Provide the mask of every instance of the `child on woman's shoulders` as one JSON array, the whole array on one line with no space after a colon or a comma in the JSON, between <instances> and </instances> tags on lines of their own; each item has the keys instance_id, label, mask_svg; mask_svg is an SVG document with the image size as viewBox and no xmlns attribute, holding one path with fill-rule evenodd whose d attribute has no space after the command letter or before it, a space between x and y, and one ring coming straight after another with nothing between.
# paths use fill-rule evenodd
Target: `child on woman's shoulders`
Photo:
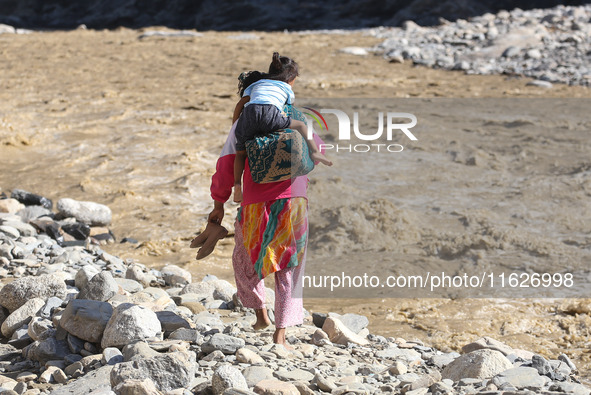
<instances>
[{"instance_id":1,"label":"child on woman's shoulders","mask_svg":"<svg viewBox=\"0 0 591 395\"><path fill-rule=\"evenodd\" d=\"M313 139L307 139L308 128L304 122L292 119L282 113L285 104L293 104L295 97L292 87L299 73L298 64L288 57L281 56L275 51L268 73L254 72L243 73L239 78L239 93L242 98L235 107L233 121L238 120L235 131L237 141L236 146L237 151L234 164L234 202L242 202L242 196L241 181L245 166L246 154L245 142L257 136L265 135L283 129L293 129L300 133L307 142L311 159L316 162L331 166L332 162L322 154Z\"/></svg>"}]
</instances>

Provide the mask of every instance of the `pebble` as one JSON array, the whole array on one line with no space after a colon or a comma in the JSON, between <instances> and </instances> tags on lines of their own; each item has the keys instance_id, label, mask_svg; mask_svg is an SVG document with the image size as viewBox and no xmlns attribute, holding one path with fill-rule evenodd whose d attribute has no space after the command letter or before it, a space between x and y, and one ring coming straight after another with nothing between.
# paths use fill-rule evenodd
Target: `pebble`
<instances>
[{"instance_id":1,"label":"pebble","mask_svg":"<svg viewBox=\"0 0 591 395\"><path fill-rule=\"evenodd\" d=\"M346 48L342 48L338 51L347 54L359 56L365 56L369 54L368 50L364 48L360 47L344 47Z\"/></svg>"},{"instance_id":2,"label":"pebble","mask_svg":"<svg viewBox=\"0 0 591 395\"><path fill-rule=\"evenodd\" d=\"M538 80L532 80L534 81L530 81L525 85L530 86L532 86L550 89L551 87L552 89L553 85L552 83L548 81Z\"/></svg>"},{"instance_id":3,"label":"pebble","mask_svg":"<svg viewBox=\"0 0 591 395\"><path fill-rule=\"evenodd\" d=\"M101 361L103 365L107 364L110 365L114 365L116 364L124 361L124 358L121 352L118 348L110 347L108 347L103 350L103 354L102 359Z\"/></svg>"},{"instance_id":4,"label":"pebble","mask_svg":"<svg viewBox=\"0 0 591 395\"><path fill-rule=\"evenodd\" d=\"M265 395L300 395L298 388L293 384L284 382L274 379L268 379L260 381L254 388L254 392L258 394Z\"/></svg>"},{"instance_id":5,"label":"pebble","mask_svg":"<svg viewBox=\"0 0 591 395\"><path fill-rule=\"evenodd\" d=\"M345 326L339 319L328 317L325 321L322 329L328 336L331 342L346 345L350 343L361 345L365 345L368 344L368 340L358 335Z\"/></svg>"}]
</instances>

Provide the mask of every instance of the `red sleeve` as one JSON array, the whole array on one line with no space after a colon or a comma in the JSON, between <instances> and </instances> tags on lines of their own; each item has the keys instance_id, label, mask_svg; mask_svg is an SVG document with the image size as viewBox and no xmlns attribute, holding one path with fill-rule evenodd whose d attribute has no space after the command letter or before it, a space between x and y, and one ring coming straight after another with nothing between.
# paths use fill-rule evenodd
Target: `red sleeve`
<instances>
[{"instance_id":1,"label":"red sleeve","mask_svg":"<svg viewBox=\"0 0 591 395\"><path fill-rule=\"evenodd\" d=\"M234 176L233 172L234 168L234 162L235 154L223 155L217 160L216 167L216 171L212 177L212 180L210 189L212 199L225 203L231 196L234 183Z\"/></svg>"}]
</instances>

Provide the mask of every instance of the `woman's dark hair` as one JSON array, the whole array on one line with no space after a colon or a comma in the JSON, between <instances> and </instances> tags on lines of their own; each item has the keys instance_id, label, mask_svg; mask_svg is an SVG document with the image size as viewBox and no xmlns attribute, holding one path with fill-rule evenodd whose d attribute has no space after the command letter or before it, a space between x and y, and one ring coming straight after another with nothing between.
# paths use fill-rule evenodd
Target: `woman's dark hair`
<instances>
[{"instance_id":1,"label":"woman's dark hair","mask_svg":"<svg viewBox=\"0 0 591 395\"><path fill-rule=\"evenodd\" d=\"M284 56L280 56L278 52L274 52L271 64L270 64L268 73L264 73L257 71L251 71L242 73L238 78L239 79L238 92L239 96L242 97L246 88L261 79L269 79L287 82L291 81L299 75L299 68L297 63L291 58Z\"/></svg>"}]
</instances>

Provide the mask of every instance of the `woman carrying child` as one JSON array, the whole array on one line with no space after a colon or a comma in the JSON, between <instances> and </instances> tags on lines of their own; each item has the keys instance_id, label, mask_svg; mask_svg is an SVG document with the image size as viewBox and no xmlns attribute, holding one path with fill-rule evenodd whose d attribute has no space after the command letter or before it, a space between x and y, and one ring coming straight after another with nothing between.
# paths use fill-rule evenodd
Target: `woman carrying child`
<instances>
[{"instance_id":1,"label":"woman carrying child","mask_svg":"<svg viewBox=\"0 0 591 395\"><path fill-rule=\"evenodd\" d=\"M256 314L255 330L263 329L271 324L265 305L265 288L263 279L274 272L275 280L275 325L274 342L286 346L285 333L287 327L301 324L303 320L303 305L301 291L301 281L306 255L308 228L307 176L300 176L289 180L257 185L253 180L246 160L241 185L241 203L235 223L235 246L232 260L239 299L245 307L254 309ZM214 207L207 220L212 224L220 224L224 215L224 203L229 199L236 184L236 170L240 170L240 163L235 166L238 150L243 147L240 142L252 137L252 131L263 134L275 131L275 127L296 129L306 137L305 123L283 116L280 111L285 103L291 104L293 100L292 84L298 74L297 64L292 60L274 53L268 74L255 72L241 75L239 87L242 99L235 108L234 123L216 166L216 171L212 178L211 195L214 201ZM262 94L269 87L285 96L284 102L259 104ZM314 133L314 141L309 142L311 157L328 165L332 164L316 148L323 142ZM239 138L239 129L249 131ZM253 118L256 125L265 125L255 127L250 123ZM241 163L245 162L242 158L237 158ZM257 86L264 88L257 92ZM277 87L276 82L284 84ZM261 105L267 108L256 108Z\"/></svg>"}]
</instances>

